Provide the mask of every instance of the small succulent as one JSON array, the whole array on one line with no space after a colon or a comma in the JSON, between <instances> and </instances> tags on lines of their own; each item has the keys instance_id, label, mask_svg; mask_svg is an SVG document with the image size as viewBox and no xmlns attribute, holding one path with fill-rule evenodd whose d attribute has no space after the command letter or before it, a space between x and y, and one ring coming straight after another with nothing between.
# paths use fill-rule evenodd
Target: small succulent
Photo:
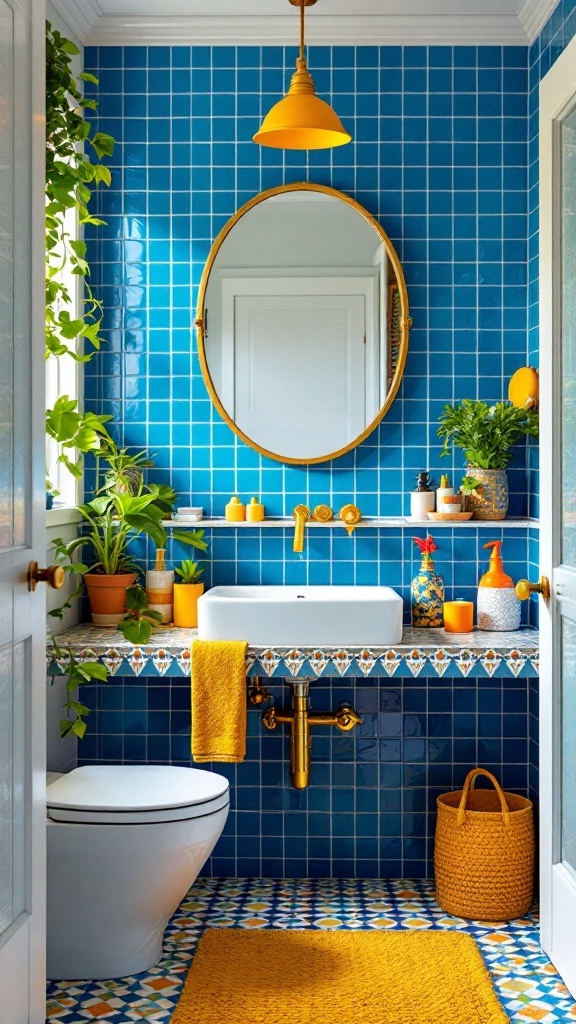
<instances>
[{"instance_id":1,"label":"small succulent","mask_svg":"<svg viewBox=\"0 0 576 1024\"><path fill-rule=\"evenodd\" d=\"M440 480L440 488L445 489L450 488L450 478L448 474L442 474Z\"/></svg>"},{"instance_id":2,"label":"small succulent","mask_svg":"<svg viewBox=\"0 0 576 1024\"><path fill-rule=\"evenodd\" d=\"M469 496L473 495L478 496L478 491L477 489L483 486L480 480L473 477L465 476L460 485L460 492L465 496Z\"/></svg>"},{"instance_id":3,"label":"small succulent","mask_svg":"<svg viewBox=\"0 0 576 1024\"><path fill-rule=\"evenodd\" d=\"M199 563L188 560L183 560L181 564L181 568L176 568L175 571L180 578L180 582L183 584L193 584L198 582L205 571L204 567L199 566Z\"/></svg>"}]
</instances>

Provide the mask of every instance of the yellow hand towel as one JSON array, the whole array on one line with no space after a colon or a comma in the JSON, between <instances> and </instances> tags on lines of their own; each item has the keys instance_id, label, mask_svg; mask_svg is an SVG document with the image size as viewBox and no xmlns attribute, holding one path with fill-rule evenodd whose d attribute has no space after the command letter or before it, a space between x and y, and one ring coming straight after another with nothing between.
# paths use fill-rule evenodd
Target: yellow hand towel
<instances>
[{"instance_id":1,"label":"yellow hand towel","mask_svg":"<svg viewBox=\"0 0 576 1024\"><path fill-rule=\"evenodd\" d=\"M209 641L195 640L192 646L192 753L194 762L242 762L246 752L246 657L247 643L238 641Z\"/></svg>"}]
</instances>

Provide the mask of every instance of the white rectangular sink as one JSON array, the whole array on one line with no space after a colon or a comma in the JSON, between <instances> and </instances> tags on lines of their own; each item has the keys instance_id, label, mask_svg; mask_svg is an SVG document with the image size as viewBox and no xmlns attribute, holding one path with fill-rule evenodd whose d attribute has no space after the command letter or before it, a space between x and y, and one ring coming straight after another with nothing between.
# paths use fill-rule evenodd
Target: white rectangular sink
<instances>
[{"instance_id":1,"label":"white rectangular sink","mask_svg":"<svg viewBox=\"0 0 576 1024\"><path fill-rule=\"evenodd\" d=\"M250 646L281 647L310 647L385 646L399 643L402 639L403 599L389 586L217 586L200 597L198 604L198 635L201 640L247 640Z\"/></svg>"}]
</instances>

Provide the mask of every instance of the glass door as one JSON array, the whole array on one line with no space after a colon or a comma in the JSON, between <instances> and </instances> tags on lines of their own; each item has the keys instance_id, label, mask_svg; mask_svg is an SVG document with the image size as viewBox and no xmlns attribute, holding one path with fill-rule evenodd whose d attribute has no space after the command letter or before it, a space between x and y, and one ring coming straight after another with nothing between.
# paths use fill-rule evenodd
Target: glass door
<instances>
[{"instance_id":1,"label":"glass door","mask_svg":"<svg viewBox=\"0 0 576 1024\"><path fill-rule=\"evenodd\" d=\"M576 62L576 41L572 42L542 82L540 93L541 248L540 253L541 287L541 571L551 579L551 598L548 606L541 602L540 724L540 767L542 944L573 995L576 995L576 752Z\"/></svg>"}]
</instances>

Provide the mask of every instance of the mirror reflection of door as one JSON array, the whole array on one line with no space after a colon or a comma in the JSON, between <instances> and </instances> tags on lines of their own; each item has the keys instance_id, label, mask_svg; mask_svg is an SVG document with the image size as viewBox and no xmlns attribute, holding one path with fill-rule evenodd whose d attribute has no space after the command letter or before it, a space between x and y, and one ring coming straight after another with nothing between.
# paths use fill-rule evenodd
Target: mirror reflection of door
<instances>
[{"instance_id":1,"label":"mirror reflection of door","mask_svg":"<svg viewBox=\"0 0 576 1024\"><path fill-rule=\"evenodd\" d=\"M258 450L282 461L303 462L321 461L353 446L380 418L394 386L401 355L402 294L398 282L399 265L391 245L366 213L345 198L307 186L294 186L263 199L235 219L211 262L200 313L204 327L202 341L211 390L230 424Z\"/></svg>"}]
</instances>

